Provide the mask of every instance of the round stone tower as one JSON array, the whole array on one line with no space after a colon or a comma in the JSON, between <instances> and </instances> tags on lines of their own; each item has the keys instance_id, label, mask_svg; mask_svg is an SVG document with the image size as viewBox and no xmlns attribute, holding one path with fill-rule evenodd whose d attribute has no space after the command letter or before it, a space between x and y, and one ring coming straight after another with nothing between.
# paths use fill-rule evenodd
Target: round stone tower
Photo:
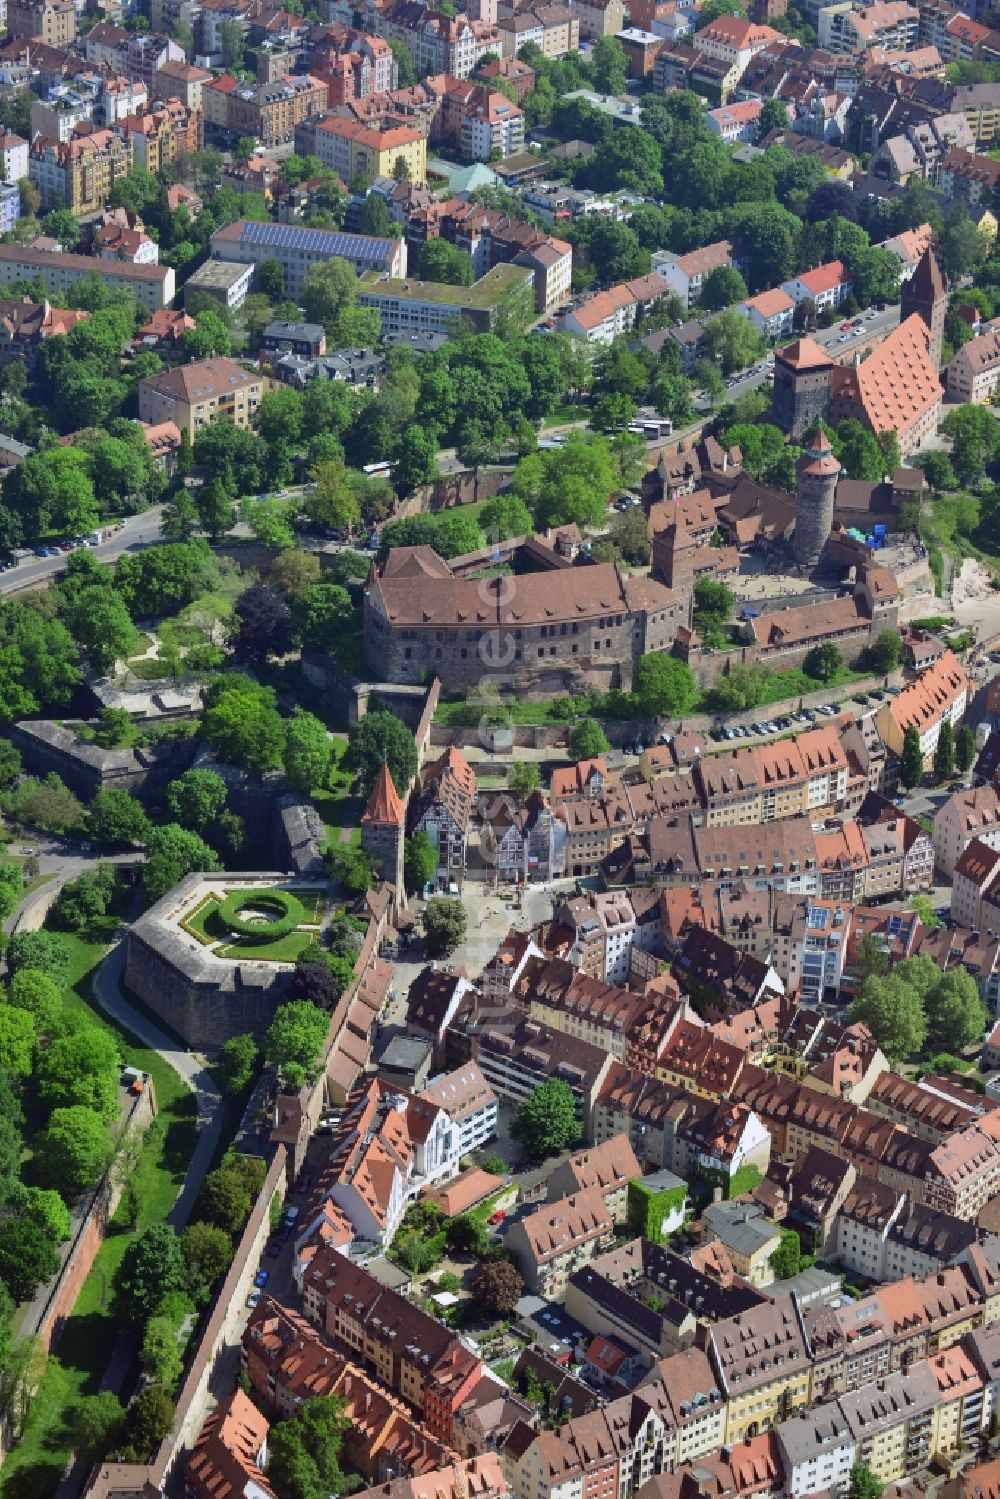
<instances>
[{"instance_id":1,"label":"round stone tower","mask_svg":"<svg viewBox=\"0 0 1000 1499\"><path fill-rule=\"evenodd\" d=\"M805 449L796 466L797 474L796 520L793 541L793 553L796 564L803 569L811 569L816 566L830 533L833 520L836 489L840 471L840 465L821 426L816 424L805 439Z\"/></svg>"}]
</instances>

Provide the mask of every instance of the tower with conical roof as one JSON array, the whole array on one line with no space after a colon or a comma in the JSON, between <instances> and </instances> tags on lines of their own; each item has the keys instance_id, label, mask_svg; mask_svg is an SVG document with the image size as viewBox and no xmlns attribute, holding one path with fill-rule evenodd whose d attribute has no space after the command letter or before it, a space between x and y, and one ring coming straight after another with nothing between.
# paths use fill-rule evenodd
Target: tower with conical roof
<instances>
[{"instance_id":1,"label":"tower with conical roof","mask_svg":"<svg viewBox=\"0 0 1000 1499\"><path fill-rule=\"evenodd\" d=\"M387 764L383 762L362 818L361 837L362 848L371 855L381 876L395 885L397 906L405 906L404 862L405 804L396 789Z\"/></svg>"},{"instance_id":2,"label":"tower with conical roof","mask_svg":"<svg viewBox=\"0 0 1000 1499\"><path fill-rule=\"evenodd\" d=\"M805 450L796 465L797 479L796 518L793 542L793 553L796 564L803 569L811 569L816 566L830 534L833 520L836 489L841 467L821 425L817 423L805 439Z\"/></svg>"},{"instance_id":3,"label":"tower with conical roof","mask_svg":"<svg viewBox=\"0 0 1000 1499\"><path fill-rule=\"evenodd\" d=\"M936 369L940 369L941 365L945 319L948 305L948 293L947 282L940 269L932 248L928 246L910 279L903 284L901 291L901 323L915 313L921 317L930 332L930 354Z\"/></svg>"},{"instance_id":4,"label":"tower with conical roof","mask_svg":"<svg viewBox=\"0 0 1000 1499\"><path fill-rule=\"evenodd\" d=\"M775 351L772 421L794 441L799 440L815 421L826 418L829 409L832 373L835 364L827 352L811 337L803 337L785 348Z\"/></svg>"}]
</instances>

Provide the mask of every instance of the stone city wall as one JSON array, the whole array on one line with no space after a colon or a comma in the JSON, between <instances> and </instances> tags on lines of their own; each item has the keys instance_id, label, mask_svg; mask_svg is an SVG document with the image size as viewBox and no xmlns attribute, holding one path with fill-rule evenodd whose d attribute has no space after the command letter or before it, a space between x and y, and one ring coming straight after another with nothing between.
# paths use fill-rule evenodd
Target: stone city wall
<instances>
[{"instance_id":1,"label":"stone city wall","mask_svg":"<svg viewBox=\"0 0 1000 1499\"><path fill-rule=\"evenodd\" d=\"M139 750L105 750L92 743L78 741L72 728L45 721L12 724L8 731L9 738L21 754L26 771L40 777L56 772L75 794L89 801L101 789L124 789L139 797L156 794L166 783L180 775L190 766L194 751L193 741L172 741Z\"/></svg>"}]
</instances>

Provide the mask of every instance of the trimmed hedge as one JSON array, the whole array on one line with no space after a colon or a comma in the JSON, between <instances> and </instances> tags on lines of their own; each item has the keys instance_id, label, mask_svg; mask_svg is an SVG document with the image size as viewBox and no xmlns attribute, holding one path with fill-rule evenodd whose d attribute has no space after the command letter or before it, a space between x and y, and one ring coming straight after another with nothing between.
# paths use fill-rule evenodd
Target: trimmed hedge
<instances>
[{"instance_id":1,"label":"trimmed hedge","mask_svg":"<svg viewBox=\"0 0 1000 1499\"><path fill-rule=\"evenodd\" d=\"M260 940L278 939L291 933L303 923L305 916L304 908L295 896L283 890L274 888L265 890L242 890L231 893L218 907L217 915L230 932L238 936L248 936ZM251 905L278 912L276 918L265 922L246 920L239 916L240 909Z\"/></svg>"}]
</instances>

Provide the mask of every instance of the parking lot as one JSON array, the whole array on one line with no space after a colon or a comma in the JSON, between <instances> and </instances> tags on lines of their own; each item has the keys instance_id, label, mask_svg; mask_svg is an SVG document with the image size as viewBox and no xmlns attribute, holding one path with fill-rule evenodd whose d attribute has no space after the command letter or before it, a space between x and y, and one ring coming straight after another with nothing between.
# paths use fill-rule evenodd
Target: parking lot
<instances>
[{"instance_id":1,"label":"parking lot","mask_svg":"<svg viewBox=\"0 0 1000 1499\"><path fill-rule=\"evenodd\" d=\"M747 723L717 723L708 730L709 737L717 743L740 740L760 739L788 733L797 727L805 728L824 717L832 717L853 705L863 708L877 708L878 704L891 696L895 696L901 689L896 687L859 692L842 705L832 704L823 704L814 709L806 708L771 719L762 719Z\"/></svg>"}]
</instances>

